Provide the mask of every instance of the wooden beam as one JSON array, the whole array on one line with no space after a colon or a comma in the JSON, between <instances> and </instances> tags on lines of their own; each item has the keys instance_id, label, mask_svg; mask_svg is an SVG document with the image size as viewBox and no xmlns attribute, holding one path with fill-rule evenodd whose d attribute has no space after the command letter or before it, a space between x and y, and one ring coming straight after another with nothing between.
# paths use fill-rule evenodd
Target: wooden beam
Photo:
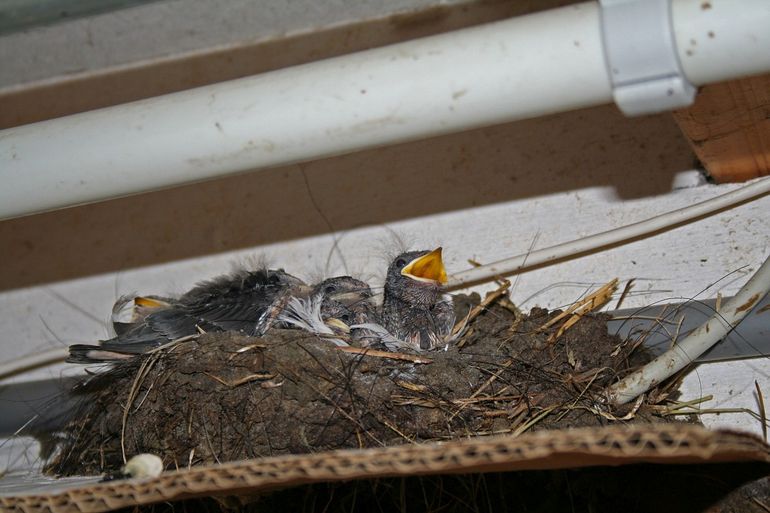
<instances>
[{"instance_id":1,"label":"wooden beam","mask_svg":"<svg viewBox=\"0 0 770 513\"><path fill-rule=\"evenodd\" d=\"M770 75L764 75L705 86L701 90L693 106L674 113L674 117L707 171L716 182L738 182L770 174Z\"/></svg>"}]
</instances>

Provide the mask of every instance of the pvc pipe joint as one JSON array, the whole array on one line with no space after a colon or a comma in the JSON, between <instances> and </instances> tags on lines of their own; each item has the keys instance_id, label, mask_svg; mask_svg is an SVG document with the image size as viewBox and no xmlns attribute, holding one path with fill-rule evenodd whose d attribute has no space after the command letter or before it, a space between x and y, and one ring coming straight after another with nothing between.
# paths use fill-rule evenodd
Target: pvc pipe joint
<instances>
[{"instance_id":1,"label":"pvc pipe joint","mask_svg":"<svg viewBox=\"0 0 770 513\"><path fill-rule=\"evenodd\" d=\"M688 80L684 74L679 61L671 16L671 0L600 0L602 37L609 75L612 82L614 101L623 113L629 116L649 114L688 106L694 101L696 89Z\"/></svg>"}]
</instances>

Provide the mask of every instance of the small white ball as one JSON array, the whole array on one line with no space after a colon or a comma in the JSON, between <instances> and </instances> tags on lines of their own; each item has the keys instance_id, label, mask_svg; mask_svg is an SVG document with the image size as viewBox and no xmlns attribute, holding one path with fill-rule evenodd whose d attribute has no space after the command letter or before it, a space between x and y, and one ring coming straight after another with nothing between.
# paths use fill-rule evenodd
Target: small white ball
<instances>
[{"instance_id":1,"label":"small white ball","mask_svg":"<svg viewBox=\"0 0 770 513\"><path fill-rule=\"evenodd\" d=\"M156 455L147 453L143 453L130 458L126 464L122 469L123 474L132 478L140 478L157 477L163 472L163 464L161 458Z\"/></svg>"}]
</instances>

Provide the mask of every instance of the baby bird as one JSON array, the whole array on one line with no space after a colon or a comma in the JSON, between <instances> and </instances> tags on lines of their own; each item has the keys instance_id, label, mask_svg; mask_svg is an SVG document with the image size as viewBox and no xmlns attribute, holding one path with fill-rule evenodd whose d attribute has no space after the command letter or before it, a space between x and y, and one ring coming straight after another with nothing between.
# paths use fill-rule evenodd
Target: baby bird
<instances>
[{"instance_id":1,"label":"baby bird","mask_svg":"<svg viewBox=\"0 0 770 513\"><path fill-rule=\"evenodd\" d=\"M445 339L451 332L455 319L454 310L451 296L445 294L443 286L447 280L442 258L442 247L430 251L413 251L400 254L391 263L387 272L381 316L382 324L391 335L416 349L429 350L445 345Z\"/></svg>"},{"instance_id":2,"label":"baby bird","mask_svg":"<svg viewBox=\"0 0 770 513\"><path fill-rule=\"evenodd\" d=\"M293 298L315 297L318 302L321 322L333 316L339 306L353 305L372 296L367 284L348 277L340 277L326 280L312 287L282 270L261 269L257 271L242 270L201 283L177 299L149 297L135 298L134 321L129 323L114 323L117 336L97 345L70 345L69 363L92 363L128 359L180 338L210 331L236 331L253 336L260 336L278 321L279 316Z\"/></svg>"},{"instance_id":3,"label":"baby bird","mask_svg":"<svg viewBox=\"0 0 770 513\"><path fill-rule=\"evenodd\" d=\"M322 313L325 319L336 318L349 325L361 318L369 309L373 307L372 300L373 295L369 285L362 281L348 276L342 276L327 279L314 286L310 296L322 302Z\"/></svg>"},{"instance_id":4,"label":"baby bird","mask_svg":"<svg viewBox=\"0 0 770 513\"><path fill-rule=\"evenodd\" d=\"M305 297L299 296L291 297L277 318L280 325L297 327L318 335L330 335L335 334L348 336L350 329L350 325L359 322L364 322L367 312L373 309L371 288L364 282L348 276L341 276L327 279L314 286L312 292ZM336 340L341 345L348 345L341 340Z\"/></svg>"}]
</instances>

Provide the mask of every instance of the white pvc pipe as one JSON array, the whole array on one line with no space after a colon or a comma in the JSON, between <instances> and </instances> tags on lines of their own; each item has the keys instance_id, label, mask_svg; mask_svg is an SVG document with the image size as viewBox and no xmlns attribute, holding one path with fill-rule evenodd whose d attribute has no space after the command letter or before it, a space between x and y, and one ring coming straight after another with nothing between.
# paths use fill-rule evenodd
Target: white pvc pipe
<instances>
[{"instance_id":1,"label":"white pvc pipe","mask_svg":"<svg viewBox=\"0 0 770 513\"><path fill-rule=\"evenodd\" d=\"M483 126L611 102L612 92L603 54L598 5L593 1L467 29L128 104L0 131L0 219L187 183L228 174L328 156ZM702 14L702 0L675 0L674 28L702 40L717 31L703 50L714 54L693 59L680 47L680 58L690 81L697 85L725 78L724 65L732 77L770 70L770 16L767 0L711 1L708 15Z\"/></svg>"},{"instance_id":2,"label":"white pvc pipe","mask_svg":"<svg viewBox=\"0 0 770 513\"><path fill-rule=\"evenodd\" d=\"M680 61L684 73L691 83L697 86L770 71L770 0L673 0L672 13L676 43Z\"/></svg>"},{"instance_id":3,"label":"white pvc pipe","mask_svg":"<svg viewBox=\"0 0 770 513\"><path fill-rule=\"evenodd\" d=\"M665 353L660 355L640 369L629 375L608 389L608 399L611 404L620 405L629 402L662 382L692 363L701 355L729 333L752 309L770 290L770 256L736 295L728 301L705 323L695 330Z\"/></svg>"}]
</instances>

